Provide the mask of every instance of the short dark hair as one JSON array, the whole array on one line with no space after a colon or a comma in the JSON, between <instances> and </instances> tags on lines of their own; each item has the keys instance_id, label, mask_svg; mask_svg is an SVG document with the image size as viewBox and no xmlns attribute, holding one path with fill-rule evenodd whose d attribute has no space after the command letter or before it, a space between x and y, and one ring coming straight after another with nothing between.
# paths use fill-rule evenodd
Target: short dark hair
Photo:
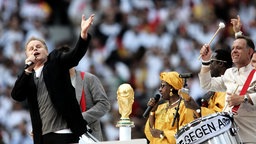
<instances>
[{"instance_id":1,"label":"short dark hair","mask_svg":"<svg viewBox=\"0 0 256 144\"><path fill-rule=\"evenodd\" d=\"M241 35L236 38L237 39L242 39L246 40L247 44L247 46L251 48L255 51L255 46L251 38L247 36Z\"/></svg>"},{"instance_id":2,"label":"short dark hair","mask_svg":"<svg viewBox=\"0 0 256 144\"><path fill-rule=\"evenodd\" d=\"M230 48L222 48L215 50L216 55L215 56L215 58L218 60L226 61L225 62L224 64L226 68L229 68L233 66L233 64L231 56L231 52Z\"/></svg>"},{"instance_id":3,"label":"short dark hair","mask_svg":"<svg viewBox=\"0 0 256 144\"><path fill-rule=\"evenodd\" d=\"M35 37L32 37L28 39L25 45L25 50L27 50L27 47L30 42L36 40L41 42L45 47L48 52L48 48L45 41L43 39Z\"/></svg>"}]
</instances>

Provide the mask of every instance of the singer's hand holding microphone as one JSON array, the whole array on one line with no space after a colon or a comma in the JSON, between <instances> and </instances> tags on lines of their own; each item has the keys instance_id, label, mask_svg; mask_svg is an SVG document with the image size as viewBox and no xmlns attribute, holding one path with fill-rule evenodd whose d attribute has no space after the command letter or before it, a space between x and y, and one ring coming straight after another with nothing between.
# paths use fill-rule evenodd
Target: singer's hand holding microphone
<instances>
[{"instance_id":1,"label":"singer's hand holding microphone","mask_svg":"<svg viewBox=\"0 0 256 144\"><path fill-rule=\"evenodd\" d=\"M34 67L33 67L35 63L35 59L36 59L34 55L33 55L29 57L25 60L25 64L24 68L26 72L31 73Z\"/></svg>"},{"instance_id":2,"label":"singer's hand holding microphone","mask_svg":"<svg viewBox=\"0 0 256 144\"><path fill-rule=\"evenodd\" d=\"M156 94L154 98L150 98L150 100L148 102L147 106L148 106L144 113L143 112L143 117L146 118L147 118L150 112L154 112L156 110L157 106L157 104L160 98L160 94Z\"/></svg>"}]
</instances>

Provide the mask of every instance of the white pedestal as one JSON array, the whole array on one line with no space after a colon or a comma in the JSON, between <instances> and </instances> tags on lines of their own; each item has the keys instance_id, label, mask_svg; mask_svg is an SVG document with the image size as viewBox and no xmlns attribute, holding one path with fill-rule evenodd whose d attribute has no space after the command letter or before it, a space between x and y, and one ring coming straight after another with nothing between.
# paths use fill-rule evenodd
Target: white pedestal
<instances>
[{"instance_id":1,"label":"white pedestal","mask_svg":"<svg viewBox=\"0 0 256 144\"><path fill-rule=\"evenodd\" d=\"M131 119L122 119L119 121L118 122L116 126L119 127L119 139L120 141L127 140L131 140L131 128L134 127L134 123L131 121L129 120Z\"/></svg>"},{"instance_id":2,"label":"white pedestal","mask_svg":"<svg viewBox=\"0 0 256 144\"><path fill-rule=\"evenodd\" d=\"M119 139L120 141L127 140L131 140L131 127L119 127Z\"/></svg>"}]
</instances>

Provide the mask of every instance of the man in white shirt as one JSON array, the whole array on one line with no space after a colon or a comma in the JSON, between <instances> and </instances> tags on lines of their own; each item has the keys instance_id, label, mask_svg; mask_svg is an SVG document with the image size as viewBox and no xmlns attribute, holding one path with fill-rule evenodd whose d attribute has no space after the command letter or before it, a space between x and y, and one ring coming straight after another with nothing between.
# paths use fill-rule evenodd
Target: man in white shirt
<instances>
[{"instance_id":1,"label":"man in white shirt","mask_svg":"<svg viewBox=\"0 0 256 144\"><path fill-rule=\"evenodd\" d=\"M245 94L240 94L241 91L249 75L253 68L250 62L255 48L253 41L249 38L241 35L242 36L237 36L232 45L231 54L232 60L235 65L231 68L227 69L224 74L218 77L211 77L210 70L210 62L212 51L208 44L203 45L200 51L201 56L202 60L202 66L199 75L200 84L203 89L214 91L223 91L227 92L225 106L224 111L231 112L233 107L240 106L236 111L233 111L234 115L234 119L236 124L239 128L238 133L240 136L243 143L255 143L256 137L255 132L256 134L256 106L253 104L256 103L256 74L253 76L248 88L247 89Z\"/></svg>"}]
</instances>

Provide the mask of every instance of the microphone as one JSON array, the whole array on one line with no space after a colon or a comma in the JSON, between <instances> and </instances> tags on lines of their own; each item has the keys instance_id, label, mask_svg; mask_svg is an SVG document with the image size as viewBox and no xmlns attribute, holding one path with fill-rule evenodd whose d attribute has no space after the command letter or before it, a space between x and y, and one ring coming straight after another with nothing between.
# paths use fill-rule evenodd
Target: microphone
<instances>
[{"instance_id":1,"label":"microphone","mask_svg":"<svg viewBox=\"0 0 256 144\"><path fill-rule=\"evenodd\" d=\"M191 78L193 76L192 73L183 73L185 74L180 74L179 77L182 78Z\"/></svg>"},{"instance_id":2,"label":"microphone","mask_svg":"<svg viewBox=\"0 0 256 144\"><path fill-rule=\"evenodd\" d=\"M143 112L143 116L144 118L148 117L149 112L151 111L153 107L152 106L148 106L144 113ZM158 102L160 98L160 94L156 94L154 98L156 102Z\"/></svg>"},{"instance_id":3,"label":"microphone","mask_svg":"<svg viewBox=\"0 0 256 144\"><path fill-rule=\"evenodd\" d=\"M24 69L26 69L35 63L31 62L30 60L24 67Z\"/></svg>"}]
</instances>

